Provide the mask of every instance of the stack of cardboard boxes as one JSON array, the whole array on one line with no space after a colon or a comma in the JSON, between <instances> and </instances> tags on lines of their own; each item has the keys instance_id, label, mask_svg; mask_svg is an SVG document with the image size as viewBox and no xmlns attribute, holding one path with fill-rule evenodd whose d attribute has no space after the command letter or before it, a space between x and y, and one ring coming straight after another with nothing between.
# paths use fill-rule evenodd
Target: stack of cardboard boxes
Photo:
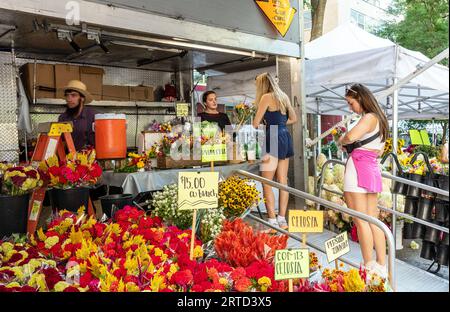
<instances>
[{"instance_id":1,"label":"stack of cardboard boxes","mask_svg":"<svg viewBox=\"0 0 450 312\"><path fill-rule=\"evenodd\" d=\"M49 64L39 64L27 63L22 68L22 76L25 89L30 100L34 98L38 99L49 98L57 98L64 99L64 93L61 89L71 80L80 80L86 84L88 90L92 95L94 100L121 101L146 101L150 102L154 101L154 88L150 86L137 86L133 87L125 86L121 86L103 85L103 77L104 73L103 69L95 67L60 64L53 65ZM36 77L33 73L36 68ZM35 85L35 90L32 89Z\"/></svg>"}]
</instances>

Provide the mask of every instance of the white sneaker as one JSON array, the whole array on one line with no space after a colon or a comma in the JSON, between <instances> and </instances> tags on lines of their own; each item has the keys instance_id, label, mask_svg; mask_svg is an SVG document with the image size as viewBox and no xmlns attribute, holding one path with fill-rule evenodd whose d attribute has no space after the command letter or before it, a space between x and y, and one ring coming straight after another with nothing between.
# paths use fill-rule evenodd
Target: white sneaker
<instances>
[{"instance_id":1,"label":"white sneaker","mask_svg":"<svg viewBox=\"0 0 450 312\"><path fill-rule=\"evenodd\" d=\"M375 263L373 272L383 279L387 279L388 274L386 265L381 265L376 262Z\"/></svg>"}]
</instances>

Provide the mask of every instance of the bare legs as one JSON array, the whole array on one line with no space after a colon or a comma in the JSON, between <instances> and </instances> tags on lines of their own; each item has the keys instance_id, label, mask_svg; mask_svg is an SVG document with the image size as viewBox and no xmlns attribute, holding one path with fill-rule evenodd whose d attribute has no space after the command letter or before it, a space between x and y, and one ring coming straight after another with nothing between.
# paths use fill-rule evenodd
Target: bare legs
<instances>
[{"instance_id":1,"label":"bare legs","mask_svg":"<svg viewBox=\"0 0 450 312\"><path fill-rule=\"evenodd\" d=\"M386 247L386 242L384 234L378 227L360 219L354 218L354 221L357 228L358 236L359 241L364 262L366 264L372 261L372 254L374 246L376 251L377 261L380 265L385 265ZM377 194L358 193L346 192L344 193L346 204L347 202L348 207L352 209L377 218L379 213L377 206Z\"/></svg>"},{"instance_id":2,"label":"bare legs","mask_svg":"<svg viewBox=\"0 0 450 312\"><path fill-rule=\"evenodd\" d=\"M277 181L281 184L286 185L288 184L288 179L287 175L289 166L289 159L285 159L281 160L278 160L278 166L276 172ZM285 217L288 205L289 197L289 193L285 191L280 190L279 195L279 216Z\"/></svg>"},{"instance_id":3,"label":"bare legs","mask_svg":"<svg viewBox=\"0 0 450 312\"><path fill-rule=\"evenodd\" d=\"M261 175L262 177L272 181L276 171L277 165L277 159L271 156L267 155L263 160L261 168ZM273 191L271 186L263 183L263 193L265 201L265 204L269 219L273 219L277 216L275 216L274 206L275 204Z\"/></svg>"},{"instance_id":4,"label":"bare legs","mask_svg":"<svg viewBox=\"0 0 450 312\"><path fill-rule=\"evenodd\" d=\"M289 166L289 159L280 160L271 156L263 160L263 165L261 173L261 176L270 180L273 180L274 176L276 175L277 182L284 185L288 184L287 174ZM276 217L274 208L275 206L275 201L273 191L271 186L263 184L263 190L265 201L266 208L268 213L268 217L272 219ZM279 216L285 217L288 205L289 193L285 191L279 191Z\"/></svg>"}]
</instances>

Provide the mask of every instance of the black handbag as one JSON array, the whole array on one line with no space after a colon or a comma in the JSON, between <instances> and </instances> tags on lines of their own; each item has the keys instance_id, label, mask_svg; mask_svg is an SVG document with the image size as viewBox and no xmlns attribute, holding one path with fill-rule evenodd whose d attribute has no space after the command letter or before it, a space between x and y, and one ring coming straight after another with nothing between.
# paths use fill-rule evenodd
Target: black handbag
<instances>
[{"instance_id":1,"label":"black handbag","mask_svg":"<svg viewBox=\"0 0 450 312\"><path fill-rule=\"evenodd\" d=\"M380 136L380 132L377 132L377 133L370 137L364 140L360 141L356 141L354 142L343 146L348 154L351 154L354 149L359 148L373 141Z\"/></svg>"}]
</instances>

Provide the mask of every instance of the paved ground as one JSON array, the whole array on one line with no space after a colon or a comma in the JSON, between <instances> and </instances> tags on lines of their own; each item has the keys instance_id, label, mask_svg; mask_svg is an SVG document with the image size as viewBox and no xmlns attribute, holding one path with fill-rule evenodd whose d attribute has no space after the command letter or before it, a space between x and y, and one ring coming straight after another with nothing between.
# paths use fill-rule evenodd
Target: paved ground
<instances>
[{"instance_id":1,"label":"paved ground","mask_svg":"<svg viewBox=\"0 0 450 312\"><path fill-rule=\"evenodd\" d=\"M420 248L417 250L410 248L411 241L415 241L417 243L422 247L422 240L418 239L403 239L403 250L396 250L396 257L401 260L414 266L422 269L426 271L433 262L430 260L424 259L420 257ZM435 274L442 278L449 280L449 270L447 266L441 266L441 270ZM438 268L436 263L431 269L431 271L434 271Z\"/></svg>"}]
</instances>

